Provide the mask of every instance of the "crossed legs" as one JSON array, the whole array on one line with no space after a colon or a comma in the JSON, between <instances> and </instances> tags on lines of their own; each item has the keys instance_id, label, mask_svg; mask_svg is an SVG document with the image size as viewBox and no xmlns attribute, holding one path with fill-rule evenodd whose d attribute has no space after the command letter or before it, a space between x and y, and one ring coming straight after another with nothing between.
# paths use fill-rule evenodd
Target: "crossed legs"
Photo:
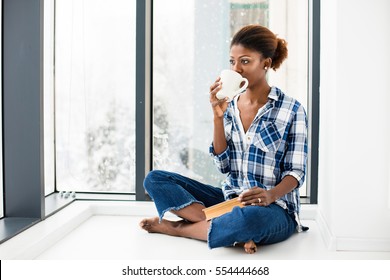
<instances>
[{"instance_id":1,"label":"crossed legs","mask_svg":"<svg viewBox=\"0 0 390 280\"><path fill-rule=\"evenodd\" d=\"M160 222L158 217L151 218L147 219L143 219L140 223L140 227L150 233L158 233L181 237L191 238L200 240L207 241L207 237L210 225L210 222L206 220L202 209L206 207L198 203L194 203L180 210L174 211L170 211L184 219L179 221L171 221L164 219ZM251 240L245 243L238 243L237 245L244 247L245 252L251 254L257 252L257 247L255 243Z\"/></svg>"},{"instance_id":2,"label":"crossed legs","mask_svg":"<svg viewBox=\"0 0 390 280\"><path fill-rule=\"evenodd\" d=\"M154 170L147 175L144 181L144 185L145 189L154 201L154 202L161 218L167 209L184 220L172 221L164 219L160 221L159 217L149 218L143 219L140 223L140 227L150 233L158 233L207 241L210 223L206 218L202 209L225 200L221 189L206 185L176 173L158 170ZM252 249L245 250L249 253L254 253L253 244L244 246Z\"/></svg>"}]
</instances>

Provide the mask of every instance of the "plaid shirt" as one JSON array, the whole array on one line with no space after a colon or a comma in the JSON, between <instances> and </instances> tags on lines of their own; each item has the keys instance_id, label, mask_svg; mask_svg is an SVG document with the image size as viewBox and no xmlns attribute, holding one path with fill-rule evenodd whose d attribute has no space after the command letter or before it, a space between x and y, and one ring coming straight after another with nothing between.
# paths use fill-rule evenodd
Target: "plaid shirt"
<instances>
[{"instance_id":1,"label":"plaid shirt","mask_svg":"<svg viewBox=\"0 0 390 280\"><path fill-rule=\"evenodd\" d=\"M245 151L238 121L239 116L235 114L236 99L230 102L224 116L224 122L225 134L228 146L226 150L219 155L215 155L213 144L211 144L210 151L219 170L223 173L229 174L222 186L226 200L238 195L244 190L257 186L268 190L274 188L286 175L290 175L297 179L299 186L275 202L290 213L298 214L300 209L299 188L305 180L307 153L307 123L305 110L299 102L283 93L280 89L273 87L268 97L268 102L259 110L245 136L248 144Z\"/></svg>"}]
</instances>

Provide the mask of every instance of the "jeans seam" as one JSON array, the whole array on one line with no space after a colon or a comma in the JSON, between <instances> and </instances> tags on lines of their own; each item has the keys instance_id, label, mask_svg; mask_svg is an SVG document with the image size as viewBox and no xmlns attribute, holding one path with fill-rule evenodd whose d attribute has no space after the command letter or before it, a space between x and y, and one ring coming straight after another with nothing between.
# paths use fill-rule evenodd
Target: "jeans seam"
<instances>
[{"instance_id":1,"label":"jeans seam","mask_svg":"<svg viewBox=\"0 0 390 280\"><path fill-rule=\"evenodd\" d=\"M214 219L211 219L210 222L207 235L207 240L208 248L211 249L213 248L210 246L210 237L212 230L213 224L212 220Z\"/></svg>"}]
</instances>

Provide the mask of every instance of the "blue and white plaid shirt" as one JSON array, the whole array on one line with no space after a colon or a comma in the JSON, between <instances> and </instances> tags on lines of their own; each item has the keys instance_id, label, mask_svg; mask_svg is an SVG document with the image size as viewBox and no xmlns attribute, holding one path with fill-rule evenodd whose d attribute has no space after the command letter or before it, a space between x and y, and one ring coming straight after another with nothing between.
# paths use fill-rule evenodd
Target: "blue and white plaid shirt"
<instances>
[{"instance_id":1,"label":"blue and white plaid shirt","mask_svg":"<svg viewBox=\"0 0 390 280\"><path fill-rule=\"evenodd\" d=\"M280 89L273 87L268 97L268 101L258 112L245 135L246 139L242 139L244 134L240 132L240 122L235 112L237 99L230 102L224 116L224 122L225 134L228 146L226 150L219 155L215 155L213 143L209 149L219 170L223 173L229 174L222 186L226 200L238 195L244 190L257 186L268 190L274 188L287 175L293 176L299 183L297 188L277 200L276 203L291 213L298 214L300 209L299 188L304 182L306 170L307 152L307 123L305 110L299 102L283 93ZM243 141L248 143L244 149Z\"/></svg>"}]
</instances>

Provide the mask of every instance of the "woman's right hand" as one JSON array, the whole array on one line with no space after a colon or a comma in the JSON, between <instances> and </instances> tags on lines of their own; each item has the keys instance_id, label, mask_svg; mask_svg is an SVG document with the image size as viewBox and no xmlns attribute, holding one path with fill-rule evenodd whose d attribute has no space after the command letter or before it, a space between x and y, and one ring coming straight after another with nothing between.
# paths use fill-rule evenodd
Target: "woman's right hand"
<instances>
[{"instance_id":1,"label":"woman's right hand","mask_svg":"<svg viewBox=\"0 0 390 280\"><path fill-rule=\"evenodd\" d=\"M216 81L210 86L210 103L212 107L214 115L214 117L219 118L223 118L224 113L226 110L228 106L227 98L223 99L217 99L216 94L221 90L222 86L221 78L219 76Z\"/></svg>"}]
</instances>

